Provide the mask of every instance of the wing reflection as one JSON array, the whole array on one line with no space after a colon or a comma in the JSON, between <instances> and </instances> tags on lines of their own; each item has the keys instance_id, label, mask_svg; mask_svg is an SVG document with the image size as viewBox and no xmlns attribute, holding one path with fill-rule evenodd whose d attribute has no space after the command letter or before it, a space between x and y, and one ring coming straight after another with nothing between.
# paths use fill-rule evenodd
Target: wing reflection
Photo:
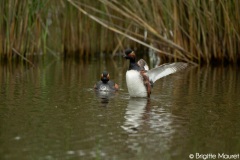
<instances>
[{"instance_id":1,"label":"wing reflection","mask_svg":"<svg viewBox=\"0 0 240 160\"><path fill-rule=\"evenodd\" d=\"M141 98L143 99L135 98L131 98L129 101L128 105L126 109L125 117L126 121L125 121L123 126L120 126L126 131L132 133L134 133L138 131L138 127L143 123L144 119L144 114L149 107L149 99Z\"/></svg>"}]
</instances>

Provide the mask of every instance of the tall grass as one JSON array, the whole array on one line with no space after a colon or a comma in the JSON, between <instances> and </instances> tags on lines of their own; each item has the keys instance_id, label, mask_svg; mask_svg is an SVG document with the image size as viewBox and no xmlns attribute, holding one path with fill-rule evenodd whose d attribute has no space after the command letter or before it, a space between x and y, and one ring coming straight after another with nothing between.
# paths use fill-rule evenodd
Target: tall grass
<instances>
[{"instance_id":1,"label":"tall grass","mask_svg":"<svg viewBox=\"0 0 240 160\"><path fill-rule=\"evenodd\" d=\"M42 45L43 25L40 24L43 23L42 18L44 11L46 0L39 1L35 0L36 1L20 0L4 0L0 2L0 14L2 15L0 19L0 53L3 58L11 59L15 56L20 56L24 57L29 54L33 54L38 53ZM16 54L20 52L22 54Z\"/></svg>"},{"instance_id":2,"label":"tall grass","mask_svg":"<svg viewBox=\"0 0 240 160\"><path fill-rule=\"evenodd\" d=\"M123 17L113 10L109 10L109 8L100 2L93 0L82 0L80 1L76 1L75 5L73 5L67 1L63 1L64 5L63 8L63 12L59 12L62 18L60 21L61 25L62 37L63 52L65 57L72 56L77 56L81 57L81 56L93 54L103 52L109 52L122 50L126 47L131 45L132 46L141 46L136 43L120 35L116 32L110 30L102 25L91 20L91 18L95 16L100 19L106 23L110 23L115 26L119 26L123 25L125 26L124 22ZM80 12L75 6L80 6L83 10L87 10L92 13L87 16L85 12ZM109 16L116 13L116 16Z\"/></svg>"},{"instance_id":3,"label":"tall grass","mask_svg":"<svg viewBox=\"0 0 240 160\"><path fill-rule=\"evenodd\" d=\"M226 62L237 63L240 57L239 51L240 41L240 23L239 18L240 14L239 7L240 2L231 0L229 1L221 0L217 1L195 0L190 0L158 1L132 0L115 1L99 0L105 7L112 11L112 14L108 14L109 19L114 16L120 17L113 22L109 21L105 22L100 15L93 15L93 10L82 8L83 4L73 0L67 0L80 11L103 26L111 30L147 47L150 47L160 54L166 56L171 59L177 59L199 63L203 62L207 63L214 62ZM130 29L126 29L129 24L134 26ZM148 37L144 37L144 33L148 33ZM123 23L125 26L117 25L119 23ZM99 8L95 8L95 10L100 10Z\"/></svg>"},{"instance_id":4,"label":"tall grass","mask_svg":"<svg viewBox=\"0 0 240 160\"><path fill-rule=\"evenodd\" d=\"M172 1L156 0L152 1L140 0L124 0L120 1L114 0L40 0L4 0L0 2L0 21L0 56L10 60L14 57L18 57L23 59L29 55L49 53L55 55L55 52L59 52L66 57L90 55L95 53L106 52L110 52L114 54L123 50L128 47L139 50L143 47L150 48L167 60L180 60L192 63L205 63L224 62L237 63L240 59L239 47L240 45L240 14L239 1L229 0L207 1L209 0L176 0Z\"/></svg>"}]
</instances>

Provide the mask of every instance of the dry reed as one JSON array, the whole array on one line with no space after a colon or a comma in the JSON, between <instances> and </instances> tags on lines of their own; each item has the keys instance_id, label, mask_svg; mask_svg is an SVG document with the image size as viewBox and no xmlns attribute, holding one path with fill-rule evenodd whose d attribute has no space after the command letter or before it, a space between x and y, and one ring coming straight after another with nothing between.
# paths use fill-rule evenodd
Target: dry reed
<instances>
[{"instance_id":1,"label":"dry reed","mask_svg":"<svg viewBox=\"0 0 240 160\"><path fill-rule=\"evenodd\" d=\"M239 1L229 0L230 1L220 0L216 1L198 0L181 0L168 1L124 0L120 1L114 0L63 0L55 1L45 0L41 1L29 0L4 0L0 2L0 14L3 15L0 19L0 57L11 59L15 56L20 57L13 50L13 48L24 57L28 55L42 54L49 53L50 48L56 52L60 52L66 57L78 56L79 57L96 53L105 52L111 52L114 54L128 47L137 48L144 46L153 50L161 56L172 61L177 60L186 61L190 63L207 63L222 62L237 63L240 58L239 50L240 42L240 19Z\"/></svg>"}]
</instances>

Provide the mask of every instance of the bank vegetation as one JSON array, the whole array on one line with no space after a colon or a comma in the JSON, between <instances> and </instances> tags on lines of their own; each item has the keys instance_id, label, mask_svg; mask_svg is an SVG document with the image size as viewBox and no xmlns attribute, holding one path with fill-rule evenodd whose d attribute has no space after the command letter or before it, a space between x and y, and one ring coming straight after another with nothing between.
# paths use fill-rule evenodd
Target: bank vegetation
<instances>
[{"instance_id":1,"label":"bank vegetation","mask_svg":"<svg viewBox=\"0 0 240 160\"><path fill-rule=\"evenodd\" d=\"M166 61L185 61L191 63L228 63L237 64L240 60L240 1L236 0L175 0L171 1L159 0L124 0L120 1L114 0L43 0L4 0L0 2L0 35L0 54L1 60L23 59L29 56L50 54L54 56L72 57L79 58L86 56L93 56L102 52L108 53L114 55L118 55L126 48L130 47L138 51L146 53L150 50L157 54Z\"/></svg>"}]
</instances>

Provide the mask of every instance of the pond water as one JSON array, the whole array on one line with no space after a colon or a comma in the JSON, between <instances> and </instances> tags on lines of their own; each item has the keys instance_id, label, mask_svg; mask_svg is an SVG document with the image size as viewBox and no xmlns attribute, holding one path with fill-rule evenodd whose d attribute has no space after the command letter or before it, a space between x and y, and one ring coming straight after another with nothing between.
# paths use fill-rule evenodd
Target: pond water
<instances>
[{"instance_id":1,"label":"pond water","mask_svg":"<svg viewBox=\"0 0 240 160\"><path fill-rule=\"evenodd\" d=\"M209 154L235 154L239 154L240 150L240 70L236 67L190 67L183 71L158 80L155 84L150 98L130 98L125 84L125 73L129 64L122 58L113 58L101 57L83 61L48 59L44 61L35 62L34 68L17 65L1 65L0 72L0 159L8 160L19 159L29 160L36 159L43 160L66 159L95 159L114 160L165 159L190 159L188 155L193 154L193 159L202 159ZM93 90L93 86L100 78L100 74L105 68L109 71L111 79L119 84L120 90L114 94L98 94ZM202 154L202 158L196 157L197 153Z\"/></svg>"}]
</instances>

